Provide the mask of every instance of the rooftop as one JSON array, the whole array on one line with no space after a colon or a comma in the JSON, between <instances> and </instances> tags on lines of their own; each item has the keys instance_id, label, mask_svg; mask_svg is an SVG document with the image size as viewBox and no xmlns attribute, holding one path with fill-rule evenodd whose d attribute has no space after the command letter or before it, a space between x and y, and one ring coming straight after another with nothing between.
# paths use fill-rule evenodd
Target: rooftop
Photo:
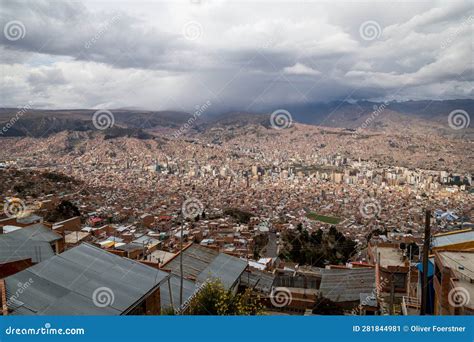
<instances>
[{"instance_id":1,"label":"rooftop","mask_svg":"<svg viewBox=\"0 0 474 342\"><path fill-rule=\"evenodd\" d=\"M199 274L209 265L219 253L212 249L197 245L198 244L192 244L187 248L183 250L183 272L185 278L196 279ZM179 275L180 273L180 257L178 252L178 255L162 267L165 269L171 271L171 273Z\"/></svg>"},{"instance_id":2,"label":"rooftop","mask_svg":"<svg viewBox=\"0 0 474 342\"><path fill-rule=\"evenodd\" d=\"M462 297L467 299L467 303L464 305L474 309L474 301L471 299L474 298L474 252L458 251L440 251L438 254L442 263L447 267L451 268L455 275L456 279L453 280L454 286L463 292ZM467 296L463 295L467 292Z\"/></svg>"},{"instance_id":3,"label":"rooftop","mask_svg":"<svg viewBox=\"0 0 474 342\"><path fill-rule=\"evenodd\" d=\"M401 249L395 247L389 246L376 246L375 250L377 254L377 259L379 254L380 254L380 264L382 267L395 266L405 266L404 262L403 253Z\"/></svg>"},{"instance_id":4,"label":"rooftop","mask_svg":"<svg viewBox=\"0 0 474 342\"><path fill-rule=\"evenodd\" d=\"M470 242L474 241L474 232L473 228L468 230L455 231L449 233L434 235L432 239L432 248L439 248L451 245Z\"/></svg>"},{"instance_id":5,"label":"rooftop","mask_svg":"<svg viewBox=\"0 0 474 342\"><path fill-rule=\"evenodd\" d=\"M226 289L231 288L243 272L247 266L247 261L231 256L197 244L193 244L183 250L183 272L185 278L201 283L210 278L218 278L223 284ZM176 275L180 275L180 257L178 253L177 256L163 266L163 269L169 270Z\"/></svg>"},{"instance_id":6,"label":"rooftop","mask_svg":"<svg viewBox=\"0 0 474 342\"><path fill-rule=\"evenodd\" d=\"M14 230L4 235L10 238L13 238L19 240L29 240L49 242L53 242L62 239L62 236L53 231L41 223L37 223L23 228Z\"/></svg>"},{"instance_id":7,"label":"rooftop","mask_svg":"<svg viewBox=\"0 0 474 342\"><path fill-rule=\"evenodd\" d=\"M172 296L173 308L177 310L180 306L180 277L172 274L170 277L170 284ZM161 305L162 309L171 307L171 298L168 283L162 284L160 288L160 293ZM196 290L196 286L194 282L183 278L183 304Z\"/></svg>"},{"instance_id":8,"label":"rooftop","mask_svg":"<svg viewBox=\"0 0 474 342\"><path fill-rule=\"evenodd\" d=\"M474 281L474 253L470 252L456 251L443 251L439 253L440 257L444 265L450 268L461 278Z\"/></svg>"},{"instance_id":9,"label":"rooftop","mask_svg":"<svg viewBox=\"0 0 474 342\"><path fill-rule=\"evenodd\" d=\"M271 291L276 276L271 273L262 271L254 269L250 269L249 271L244 272L241 278L242 285L260 292L269 294Z\"/></svg>"},{"instance_id":10,"label":"rooftop","mask_svg":"<svg viewBox=\"0 0 474 342\"><path fill-rule=\"evenodd\" d=\"M120 257L88 244L82 244L5 279L7 298L14 298L9 308L13 310L13 314L24 315L119 315L125 313L152 290L168 278L168 274L132 260ZM100 301L100 291L111 299L110 305L103 307L98 307L95 303ZM19 295L15 297L16 292L20 283L30 286Z\"/></svg>"},{"instance_id":11,"label":"rooftop","mask_svg":"<svg viewBox=\"0 0 474 342\"><path fill-rule=\"evenodd\" d=\"M62 238L61 236L42 224L35 224L30 226L15 230L4 234L0 234L0 263L5 263L20 260L30 259L35 263L43 261L55 255L54 252L50 244L50 243Z\"/></svg>"},{"instance_id":12,"label":"rooftop","mask_svg":"<svg viewBox=\"0 0 474 342\"><path fill-rule=\"evenodd\" d=\"M174 257L176 256L174 255L176 254L161 250L155 250L150 254L150 258L154 261L158 261L159 259L160 266L167 263L170 260Z\"/></svg>"},{"instance_id":13,"label":"rooftop","mask_svg":"<svg viewBox=\"0 0 474 342\"><path fill-rule=\"evenodd\" d=\"M215 279L219 279L222 283L225 289L229 289L233 287L233 286L243 273L247 266L247 261L225 254L221 253L197 276L197 282L203 283L210 278Z\"/></svg>"},{"instance_id":14,"label":"rooftop","mask_svg":"<svg viewBox=\"0 0 474 342\"><path fill-rule=\"evenodd\" d=\"M4 238L1 234L0 237L0 263L6 263L20 260L31 259L32 262L37 263L47 259L55 255L53 250L49 243L40 241L28 240L24 241L20 240Z\"/></svg>"},{"instance_id":15,"label":"rooftop","mask_svg":"<svg viewBox=\"0 0 474 342\"><path fill-rule=\"evenodd\" d=\"M335 302L360 301L360 293L372 293L375 289L375 269L370 269L365 268L361 269L322 269L322 278L319 290L323 296Z\"/></svg>"}]
</instances>

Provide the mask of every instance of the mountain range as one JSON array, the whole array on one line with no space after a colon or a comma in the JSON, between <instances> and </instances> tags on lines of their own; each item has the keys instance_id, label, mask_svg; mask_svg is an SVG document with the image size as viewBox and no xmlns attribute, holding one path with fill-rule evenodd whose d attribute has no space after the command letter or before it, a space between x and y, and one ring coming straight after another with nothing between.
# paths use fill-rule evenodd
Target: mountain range
<instances>
[{"instance_id":1,"label":"mountain range","mask_svg":"<svg viewBox=\"0 0 474 342\"><path fill-rule=\"evenodd\" d=\"M469 114L474 112L474 100L468 99L454 100L413 101L381 103L367 101L351 102L342 101L338 102L290 105L275 109L285 109L290 113L293 121L305 124L352 129L362 128L372 130L397 129L423 129L449 135L472 136L472 125L460 131L450 129L448 122L449 113L456 110L462 110ZM270 129L270 110L265 113L253 113L236 111L224 113L204 112L198 115L181 111L155 111L123 108L110 110L114 118L114 127L103 132L110 138L121 136L132 136L144 139L150 138L154 131L162 129L176 130L191 121L191 132L200 132L215 127L241 127L249 125L261 125ZM13 120L14 124L0 135L6 137L21 136L45 137L63 131L96 131L91 118L98 109L76 109L54 110L5 108L0 108L0 129Z\"/></svg>"}]
</instances>

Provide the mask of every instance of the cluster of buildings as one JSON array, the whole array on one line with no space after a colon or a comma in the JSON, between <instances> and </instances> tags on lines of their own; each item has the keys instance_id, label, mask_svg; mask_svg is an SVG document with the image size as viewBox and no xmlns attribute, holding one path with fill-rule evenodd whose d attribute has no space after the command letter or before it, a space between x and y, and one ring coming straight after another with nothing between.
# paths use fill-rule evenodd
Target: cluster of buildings
<instances>
[{"instance_id":1,"label":"cluster of buildings","mask_svg":"<svg viewBox=\"0 0 474 342\"><path fill-rule=\"evenodd\" d=\"M39 214L41 210L23 217L11 217L0 219L0 295L2 315L155 315L171 309L176 313L186 314L188 299L194 297L208 279L218 279L226 290L236 293L249 289L264 306L267 313L305 314L396 315L420 314L423 243L423 239L412 235L392 234L373 236L357 256L343 265L327 265L323 267L295 264L278 257L278 228L251 222L239 234L227 227L196 221L207 226L212 238L202 236L199 226L187 229L181 241L181 235L156 232L149 228L153 221L145 215L139 225L123 226L94 221L83 224L78 216L59 222L46 222ZM474 294L474 229L468 228L433 235L429 252L427 314L444 315L474 315L474 304L471 299ZM263 254L272 253L276 255L261 257L252 253L247 244L252 242L249 226L268 238ZM276 239L276 250L270 251L270 239ZM221 239L211 234L213 230L220 232Z\"/></svg>"},{"instance_id":2,"label":"cluster of buildings","mask_svg":"<svg viewBox=\"0 0 474 342\"><path fill-rule=\"evenodd\" d=\"M432 235L430 246L427 272L427 276L425 313L437 315L474 315L474 302L472 298L474 287L474 229L465 229ZM368 254L370 263L375 264L377 287L379 289L382 312L395 314L414 315L420 314L422 299L422 278L424 270L421 260L423 248L418 244L418 248L409 240L402 241L380 242L369 245Z\"/></svg>"},{"instance_id":3,"label":"cluster of buildings","mask_svg":"<svg viewBox=\"0 0 474 342\"><path fill-rule=\"evenodd\" d=\"M349 150L343 143L347 137L339 131L324 132L301 126L277 136L257 131L239 132L229 129L194 138L185 137L173 140L121 138L104 140L101 136L62 132L34 143L27 138L6 147L1 155L15 161L2 164L1 173L17 172L7 179L15 180L22 169L38 175L35 183L41 180L41 173L48 172L49 182L54 185L54 173L70 176L78 182L65 187L66 178L49 190L41 188L24 191L28 181L8 187L4 196L17 198L26 208L19 216L0 216L0 286L3 314L67 314L59 308L71 307L71 314L99 314L93 295L98 288L112 289L112 295L106 291L105 299L115 296L116 306L100 312L106 314L156 314L170 307L176 312L186 312L181 304L196 293L206 279L216 277L231 291L252 290L270 312L321 314L324 307L333 313L358 314L412 314L420 311L420 266L424 236L424 208L433 208L430 256L430 304L428 312L434 314L466 314L472 312L472 229L473 199L471 165L457 165L450 151L458 145L433 144L443 153L437 156L438 163L454 165L449 171L429 163L416 153L404 155L393 141L383 154L376 145L370 152L363 137L358 137ZM328 231L332 226L357 244L357 253L343 265L298 265L280 258L284 233L301 227L310 234L319 230ZM64 203L77 209L77 214L57 219L52 214ZM198 214L191 218L183 214L183 205L190 202ZM136 289L129 288L135 279L144 279ZM419 163L433 169L413 167ZM380 159L367 153L380 152ZM469 297L461 307L458 300ZM184 277L181 287L181 259ZM134 269L132 275L122 270Z\"/></svg>"}]
</instances>

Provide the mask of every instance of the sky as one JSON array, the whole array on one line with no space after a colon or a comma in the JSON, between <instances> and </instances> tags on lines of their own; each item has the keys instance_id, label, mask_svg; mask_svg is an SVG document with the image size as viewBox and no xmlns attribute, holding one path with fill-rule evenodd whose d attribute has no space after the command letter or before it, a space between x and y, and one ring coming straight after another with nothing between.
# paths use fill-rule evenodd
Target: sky
<instances>
[{"instance_id":1,"label":"sky","mask_svg":"<svg viewBox=\"0 0 474 342\"><path fill-rule=\"evenodd\" d=\"M349 101L366 100L375 101L474 98L473 48L474 2L470 1L278 1L230 1L208 0L142 1L15 1L3 0L0 9L0 64L2 73L0 107L69 108L137 108L155 110L190 110L211 102L214 110L259 111L291 104L306 104L344 100Z\"/></svg>"}]
</instances>

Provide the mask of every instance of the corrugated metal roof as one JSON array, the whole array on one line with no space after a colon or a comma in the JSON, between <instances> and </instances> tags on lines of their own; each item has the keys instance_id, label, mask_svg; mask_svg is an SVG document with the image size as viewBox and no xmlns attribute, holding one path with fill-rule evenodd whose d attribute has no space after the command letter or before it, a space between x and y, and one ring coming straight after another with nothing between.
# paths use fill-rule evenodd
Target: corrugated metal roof
<instances>
[{"instance_id":1,"label":"corrugated metal roof","mask_svg":"<svg viewBox=\"0 0 474 342\"><path fill-rule=\"evenodd\" d=\"M290 287L312 289L318 289L321 281L321 274L315 275L311 275L307 276L304 274L295 274L297 275L289 274L277 274L275 278L273 286L280 287Z\"/></svg>"},{"instance_id":2,"label":"corrugated metal roof","mask_svg":"<svg viewBox=\"0 0 474 342\"><path fill-rule=\"evenodd\" d=\"M439 236L433 236L432 241L432 246L435 247L441 247L450 245L455 244L464 243L472 241L474 241L474 230L470 230L470 231L463 232L443 235Z\"/></svg>"},{"instance_id":3,"label":"corrugated metal roof","mask_svg":"<svg viewBox=\"0 0 474 342\"><path fill-rule=\"evenodd\" d=\"M10 234L0 234L0 263L5 263L20 260L31 259L35 264L54 256L54 253L52 248L48 242L29 240L22 240L7 238L5 237Z\"/></svg>"},{"instance_id":4,"label":"corrugated metal roof","mask_svg":"<svg viewBox=\"0 0 474 342\"><path fill-rule=\"evenodd\" d=\"M175 309L179 309L180 293L180 277L175 275L171 275L170 280L171 290L173 297L173 305ZM161 285L160 290L161 305L162 309L171 306L171 301L169 289L167 281ZM183 303L193 294L197 287L194 282L183 278Z\"/></svg>"},{"instance_id":5,"label":"corrugated metal roof","mask_svg":"<svg viewBox=\"0 0 474 342\"><path fill-rule=\"evenodd\" d=\"M5 234L0 234L0 262L7 262L31 258L33 262L37 263L52 257L54 253L50 245L53 242L62 238L61 236L42 224L35 224L28 227L15 230Z\"/></svg>"},{"instance_id":6,"label":"corrugated metal roof","mask_svg":"<svg viewBox=\"0 0 474 342\"><path fill-rule=\"evenodd\" d=\"M362 269L326 269L322 270L322 277L319 290L323 296L335 302L360 301L360 293L371 293L375 288L375 269L371 269L364 268Z\"/></svg>"},{"instance_id":7,"label":"corrugated metal roof","mask_svg":"<svg viewBox=\"0 0 474 342\"><path fill-rule=\"evenodd\" d=\"M246 287L253 288L257 291L264 293L271 293L272 288L275 278L275 276L271 273L252 269L243 273L241 277L241 284Z\"/></svg>"},{"instance_id":8,"label":"corrugated metal roof","mask_svg":"<svg viewBox=\"0 0 474 342\"><path fill-rule=\"evenodd\" d=\"M12 238L20 240L27 240L27 239L36 241L53 242L61 239L62 236L53 231L44 225L40 223L18 229L4 235L4 237Z\"/></svg>"},{"instance_id":9,"label":"corrugated metal roof","mask_svg":"<svg viewBox=\"0 0 474 342\"><path fill-rule=\"evenodd\" d=\"M196 279L199 274L215 259L220 252L195 244L194 244L189 247L183 251L183 269L184 277L189 278ZM180 275L180 256L178 255L162 268L169 270L174 274Z\"/></svg>"},{"instance_id":10,"label":"corrugated metal roof","mask_svg":"<svg viewBox=\"0 0 474 342\"><path fill-rule=\"evenodd\" d=\"M219 279L223 285L225 289L230 289L236 282L247 267L247 262L243 260L226 254L220 253L197 277L197 282L202 283L211 278Z\"/></svg>"},{"instance_id":11,"label":"corrugated metal roof","mask_svg":"<svg viewBox=\"0 0 474 342\"><path fill-rule=\"evenodd\" d=\"M26 309L37 315L118 315L123 313L150 291L168 277L167 273L142 264L138 262L115 255L87 244L82 244L76 247L5 279L8 299L14 295L18 288L18 284L30 283L29 287L18 296L17 300L23 303L22 310L15 309L13 314L21 314ZM108 288L113 295L113 301L109 306L99 307L94 304L93 297L94 292L100 288Z\"/></svg>"},{"instance_id":12,"label":"corrugated metal roof","mask_svg":"<svg viewBox=\"0 0 474 342\"><path fill-rule=\"evenodd\" d=\"M147 245L160 244L161 242L161 241L157 239L147 235L143 235L138 238L132 241L132 243L139 244L147 246Z\"/></svg>"},{"instance_id":13,"label":"corrugated metal roof","mask_svg":"<svg viewBox=\"0 0 474 342\"><path fill-rule=\"evenodd\" d=\"M133 242L119 246L115 246L115 249L125 251L129 251L142 250L143 252L144 248L142 244L137 244Z\"/></svg>"},{"instance_id":14,"label":"corrugated metal roof","mask_svg":"<svg viewBox=\"0 0 474 342\"><path fill-rule=\"evenodd\" d=\"M43 218L39 216L34 214L31 214L28 216L17 218L17 222L23 224L28 224L43 220L41 219Z\"/></svg>"}]
</instances>

